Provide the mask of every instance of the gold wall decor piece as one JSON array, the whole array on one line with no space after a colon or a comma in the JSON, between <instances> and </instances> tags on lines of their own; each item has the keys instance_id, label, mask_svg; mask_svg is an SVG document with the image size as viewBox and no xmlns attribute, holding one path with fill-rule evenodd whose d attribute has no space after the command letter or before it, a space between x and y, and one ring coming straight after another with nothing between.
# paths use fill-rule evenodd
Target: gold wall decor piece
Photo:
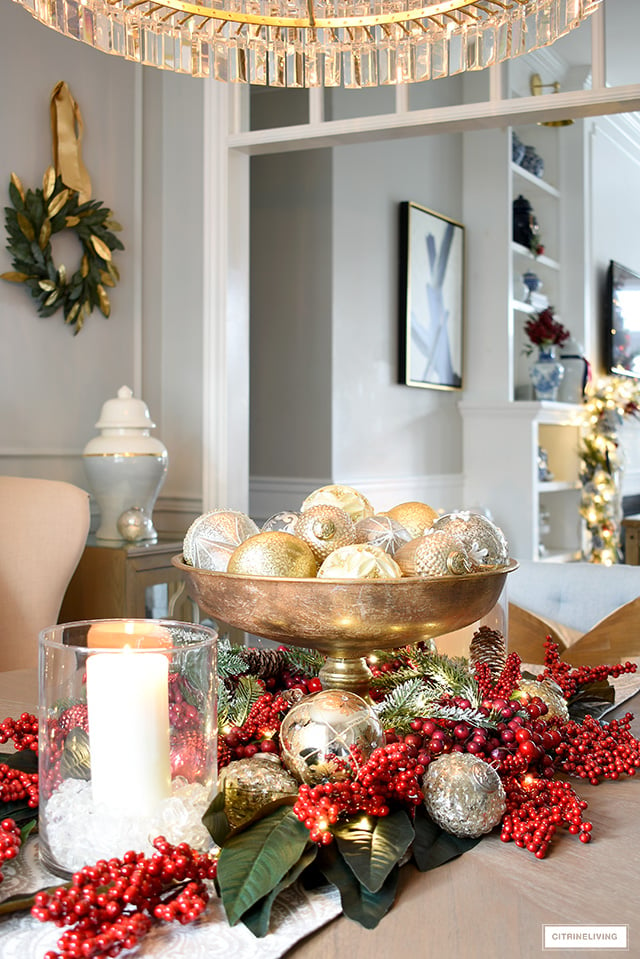
<instances>
[{"instance_id":1,"label":"gold wall decor piece","mask_svg":"<svg viewBox=\"0 0 640 959\"><path fill-rule=\"evenodd\" d=\"M16 0L41 22L67 36L86 42L97 49L148 65L194 76L283 87L343 86L350 88L421 81L481 69L547 45L571 31L599 7L603 0L422 0L268 0L211 0L201 3L171 0Z\"/></svg>"},{"instance_id":2,"label":"gold wall decor piece","mask_svg":"<svg viewBox=\"0 0 640 959\"><path fill-rule=\"evenodd\" d=\"M558 80L550 83L543 83L540 74L535 73L531 76L530 83L530 89L533 96L543 95L544 89L552 88L554 93L559 93L561 85ZM541 122L538 124L550 127L562 127L574 124L573 119L567 118Z\"/></svg>"}]
</instances>

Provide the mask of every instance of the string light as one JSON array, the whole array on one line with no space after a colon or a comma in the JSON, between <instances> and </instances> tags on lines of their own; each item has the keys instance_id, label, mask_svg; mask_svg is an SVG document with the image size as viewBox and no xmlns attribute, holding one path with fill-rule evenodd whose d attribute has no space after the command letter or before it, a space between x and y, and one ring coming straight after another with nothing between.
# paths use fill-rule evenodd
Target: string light
<instances>
[{"instance_id":1,"label":"string light","mask_svg":"<svg viewBox=\"0 0 640 959\"><path fill-rule=\"evenodd\" d=\"M621 526L622 516L621 483L623 464L623 454L619 444L619 430L627 416L636 416L640 411L640 386L634 378L608 376L601 379L587 389L586 406L586 428L580 444L580 478L582 485L580 512L585 521L590 539L587 557L593 563L612 565L622 561L621 544Z\"/></svg>"}]
</instances>

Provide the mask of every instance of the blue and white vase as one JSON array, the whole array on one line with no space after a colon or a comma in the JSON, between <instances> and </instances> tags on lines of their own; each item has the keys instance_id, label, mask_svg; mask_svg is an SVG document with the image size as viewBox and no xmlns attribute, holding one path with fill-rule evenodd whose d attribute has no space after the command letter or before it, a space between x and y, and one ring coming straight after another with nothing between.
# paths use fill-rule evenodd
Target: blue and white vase
<instances>
[{"instance_id":1,"label":"blue and white vase","mask_svg":"<svg viewBox=\"0 0 640 959\"><path fill-rule=\"evenodd\" d=\"M564 365L556 358L556 345L540 345L538 357L531 367L530 376L537 400L557 401L558 389L564 375Z\"/></svg>"}]
</instances>

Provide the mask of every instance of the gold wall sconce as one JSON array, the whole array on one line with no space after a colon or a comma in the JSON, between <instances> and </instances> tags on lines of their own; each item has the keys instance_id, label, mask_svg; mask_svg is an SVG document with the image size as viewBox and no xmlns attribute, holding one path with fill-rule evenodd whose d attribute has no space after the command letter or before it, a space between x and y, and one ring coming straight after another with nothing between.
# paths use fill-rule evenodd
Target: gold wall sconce
<instances>
[{"instance_id":1,"label":"gold wall sconce","mask_svg":"<svg viewBox=\"0 0 640 959\"><path fill-rule=\"evenodd\" d=\"M535 73L531 76L530 83L530 88L532 96L539 96L543 94L543 90L547 88L553 88L554 93L560 92L560 84L558 80L547 84L543 83L540 74ZM574 121L570 118L541 122L537 125L543 125L549 127L562 127L572 125Z\"/></svg>"}]
</instances>

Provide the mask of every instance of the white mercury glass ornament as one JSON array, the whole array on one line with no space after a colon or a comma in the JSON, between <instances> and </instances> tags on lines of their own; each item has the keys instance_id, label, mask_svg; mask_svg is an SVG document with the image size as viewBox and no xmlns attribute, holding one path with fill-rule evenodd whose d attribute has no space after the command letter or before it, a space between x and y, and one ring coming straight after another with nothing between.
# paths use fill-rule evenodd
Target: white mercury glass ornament
<instances>
[{"instance_id":1,"label":"white mercury glass ornament","mask_svg":"<svg viewBox=\"0 0 640 959\"><path fill-rule=\"evenodd\" d=\"M492 830L500 821L506 809L506 800L504 788L496 769L470 753L451 752L431 761L423 778L422 784L425 806L430 816L444 831L460 837L476 838Z\"/></svg>"}]
</instances>

